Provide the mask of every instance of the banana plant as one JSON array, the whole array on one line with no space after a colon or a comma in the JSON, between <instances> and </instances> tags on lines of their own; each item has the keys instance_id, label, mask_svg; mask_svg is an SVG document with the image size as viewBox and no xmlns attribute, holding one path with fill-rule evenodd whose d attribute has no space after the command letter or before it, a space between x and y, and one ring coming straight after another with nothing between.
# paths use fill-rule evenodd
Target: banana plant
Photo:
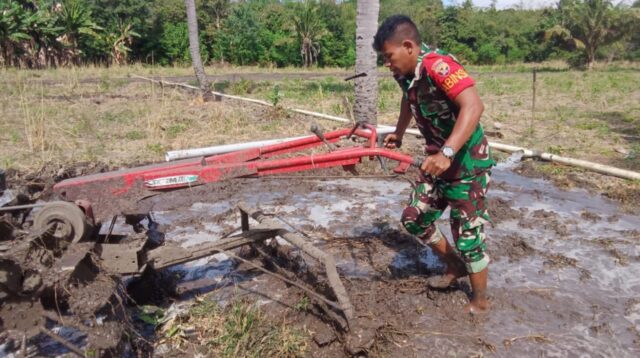
<instances>
[{"instance_id":1,"label":"banana plant","mask_svg":"<svg viewBox=\"0 0 640 358\"><path fill-rule=\"evenodd\" d=\"M131 23L125 24L123 22L119 22L117 26L117 32L108 34L105 38L111 47L111 55L113 62L119 65L127 63L128 54L132 51L130 47L134 37L138 39L141 35L134 31Z\"/></svg>"},{"instance_id":2,"label":"banana plant","mask_svg":"<svg viewBox=\"0 0 640 358\"><path fill-rule=\"evenodd\" d=\"M100 36L99 32L104 30L93 21L91 12L85 3L77 0L67 0L61 2L59 7L56 7L57 19L57 25L63 28L63 35L58 40L64 45L71 49L71 55L74 57L73 60L77 61L80 54L79 47L79 41L82 36L98 38Z\"/></svg>"},{"instance_id":3,"label":"banana plant","mask_svg":"<svg viewBox=\"0 0 640 358\"><path fill-rule=\"evenodd\" d=\"M10 66L16 63L15 53L21 42L31 40L28 31L30 27L31 14L16 2L10 1L3 5L1 10L0 23L0 44L2 48L0 61L6 66Z\"/></svg>"}]
</instances>

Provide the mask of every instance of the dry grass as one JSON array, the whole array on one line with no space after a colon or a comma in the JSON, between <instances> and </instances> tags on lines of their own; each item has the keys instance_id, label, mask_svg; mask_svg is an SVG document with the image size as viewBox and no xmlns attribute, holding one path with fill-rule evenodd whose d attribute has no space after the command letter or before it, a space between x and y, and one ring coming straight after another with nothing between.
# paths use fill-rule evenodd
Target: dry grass
<instances>
[{"instance_id":1,"label":"dry grass","mask_svg":"<svg viewBox=\"0 0 640 358\"><path fill-rule=\"evenodd\" d=\"M32 170L48 163L65 163L89 161L98 161L115 165L136 162L162 161L167 150L231 143L292 135L306 134L309 122L295 117L286 118L285 112L233 102L210 102L204 103L192 94L180 89L162 87L148 83L129 83L123 80L106 78L96 83L87 83L71 78L59 84L51 85L26 79L19 71L12 79L13 83L3 82L0 86L1 115L3 120L0 124L0 167Z\"/></svg>"},{"instance_id":2,"label":"dry grass","mask_svg":"<svg viewBox=\"0 0 640 358\"><path fill-rule=\"evenodd\" d=\"M26 79L33 81L81 81L89 79L118 78L127 78L133 74L148 76L168 77L181 76L194 76L194 72L191 66L153 66L139 63L137 64L126 65L120 66L116 65L108 67L102 66L90 65L75 67L67 67L50 70L30 70L11 68L0 68L0 78L11 79L19 74ZM209 75L261 73L309 73L308 69L297 67L286 67L282 68L268 67L222 65L214 65L205 67L205 72ZM344 70L336 68L315 68L311 71L319 73L329 73Z\"/></svg>"},{"instance_id":3,"label":"dry grass","mask_svg":"<svg viewBox=\"0 0 640 358\"><path fill-rule=\"evenodd\" d=\"M0 132L0 166L29 170L50 162L100 161L115 165L136 162L161 161L165 151L179 148L196 147L286 136L307 134L308 120L253 105L229 101L204 103L183 90L136 82L132 83L125 77L132 73L147 75L192 75L189 68L157 68L134 65L112 68L87 67L39 71L2 70L0 88L1 117ZM532 78L529 65L471 68L486 106L483 122L486 128L503 136L494 140L636 170L640 169L640 87L640 72L635 65L602 67L589 73L569 70L559 64L546 64L538 74L535 114L532 113ZM217 90L270 101L277 97L280 105L301 108L342 116L348 116L348 103L353 103L353 83L329 76L318 80L285 79L274 82L254 80L215 83ZM380 81L379 122L395 124L400 94L396 84L387 76ZM304 72L301 69L226 68L207 68L209 73ZM334 122L322 122L325 127L334 128L342 125ZM318 71L328 74L338 69L325 69Z\"/></svg>"}]
</instances>

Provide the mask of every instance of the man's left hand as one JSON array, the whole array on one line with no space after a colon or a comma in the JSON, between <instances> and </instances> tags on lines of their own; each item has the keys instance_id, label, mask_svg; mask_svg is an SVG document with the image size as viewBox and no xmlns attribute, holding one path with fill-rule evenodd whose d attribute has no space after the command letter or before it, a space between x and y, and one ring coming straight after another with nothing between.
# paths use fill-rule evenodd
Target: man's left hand
<instances>
[{"instance_id":1,"label":"man's left hand","mask_svg":"<svg viewBox=\"0 0 640 358\"><path fill-rule=\"evenodd\" d=\"M451 160L445 157L441 152L428 156L424 161L421 166L421 170L432 175L437 177L447 170L451 165Z\"/></svg>"}]
</instances>

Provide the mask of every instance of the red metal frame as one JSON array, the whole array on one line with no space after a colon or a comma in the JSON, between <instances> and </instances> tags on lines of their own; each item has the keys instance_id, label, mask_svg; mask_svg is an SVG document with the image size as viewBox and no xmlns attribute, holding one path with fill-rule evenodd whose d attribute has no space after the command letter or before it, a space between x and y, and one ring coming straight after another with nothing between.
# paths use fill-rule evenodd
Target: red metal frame
<instances>
[{"instance_id":1,"label":"red metal frame","mask_svg":"<svg viewBox=\"0 0 640 358\"><path fill-rule=\"evenodd\" d=\"M169 190L209 183L231 178L263 176L338 166L352 166L360 162L363 157L383 157L399 162L394 171L403 174L414 161L411 156L390 150L377 147L377 133L374 126L366 124L362 130L359 125L351 129L340 129L323 135L328 142L337 142L340 138L354 135L368 139L367 145L342 148L327 153L277 159L268 159L279 155L316 147L324 144L322 140L315 135L299 139L252 149L242 150L219 155L189 159L85 176L65 180L53 186L54 192L66 200L86 200L95 201L88 197L89 193L95 194L97 190L109 197L122 196L131 192ZM152 180L167 181L167 183L151 187Z\"/></svg>"}]
</instances>

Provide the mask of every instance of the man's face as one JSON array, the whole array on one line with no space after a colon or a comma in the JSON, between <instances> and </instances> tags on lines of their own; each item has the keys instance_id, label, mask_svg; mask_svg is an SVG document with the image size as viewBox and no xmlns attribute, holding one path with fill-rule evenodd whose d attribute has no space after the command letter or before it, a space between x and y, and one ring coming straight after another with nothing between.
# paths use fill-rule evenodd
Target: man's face
<instances>
[{"instance_id":1,"label":"man's face","mask_svg":"<svg viewBox=\"0 0 640 358\"><path fill-rule=\"evenodd\" d=\"M384 66L390 69L390 70L396 78L410 75L414 73L418 55L414 44L408 41L404 41L403 43L399 43L390 41L386 41L383 43L382 52Z\"/></svg>"}]
</instances>

